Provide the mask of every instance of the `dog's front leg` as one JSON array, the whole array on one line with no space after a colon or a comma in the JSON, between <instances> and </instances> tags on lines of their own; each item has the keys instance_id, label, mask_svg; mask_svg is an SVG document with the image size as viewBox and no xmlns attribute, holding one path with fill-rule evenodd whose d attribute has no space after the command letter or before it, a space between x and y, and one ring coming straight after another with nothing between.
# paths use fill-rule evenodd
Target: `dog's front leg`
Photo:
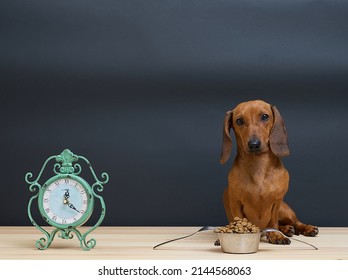
<instances>
[{"instance_id":1,"label":"dog's front leg","mask_svg":"<svg viewBox=\"0 0 348 280\"><path fill-rule=\"evenodd\" d=\"M272 228L279 229L278 221L279 215L279 209L282 202L282 200L277 200L273 205L271 213L271 219L268 225L269 228ZM267 235L267 236L269 243L274 244L282 244L286 245L291 243L291 239L287 238L280 233L278 232L269 232Z\"/></svg>"},{"instance_id":2,"label":"dog's front leg","mask_svg":"<svg viewBox=\"0 0 348 280\"><path fill-rule=\"evenodd\" d=\"M223 197L225 210L228 220L228 222L232 222L234 221L234 217L244 218L245 217L242 210L242 206L241 202L235 199L234 199L233 195L231 196L229 192L229 188L225 189Z\"/></svg>"},{"instance_id":3,"label":"dog's front leg","mask_svg":"<svg viewBox=\"0 0 348 280\"><path fill-rule=\"evenodd\" d=\"M224 205L229 224L230 223L234 221L234 217L244 218L244 215L242 211L242 205L240 201L233 199L234 197L233 195L231 196L228 188L226 188L224 192L223 197ZM220 246L220 242L219 239L215 241L214 245L216 246Z\"/></svg>"}]
</instances>

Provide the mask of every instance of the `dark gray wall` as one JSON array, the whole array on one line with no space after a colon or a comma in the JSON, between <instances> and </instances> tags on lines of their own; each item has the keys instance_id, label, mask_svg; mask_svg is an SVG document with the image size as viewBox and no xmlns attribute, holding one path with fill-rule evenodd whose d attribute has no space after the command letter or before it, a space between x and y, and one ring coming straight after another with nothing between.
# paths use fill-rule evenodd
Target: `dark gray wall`
<instances>
[{"instance_id":1,"label":"dark gray wall","mask_svg":"<svg viewBox=\"0 0 348 280\"><path fill-rule=\"evenodd\" d=\"M288 129L291 155L283 160L291 175L291 183L286 199L304 222L324 226L348 226L347 182L348 104L348 3L343 1L175 1L38 1L13 1L0 2L0 145L2 149L0 165L1 181L0 225L28 225L27 204L31 194L24 180L25 173L29 171L37 174L46 158L67 148L88 158L98 173L107 171L111 178L103 193L108 208L104 225L224 225L226 220L221 197L227 182L227 173L233 161L224 166L219 164L223 119L226 111L243 101L251 99L263 99L277 106L284 118Z\"/></svg>"}]
</instances>

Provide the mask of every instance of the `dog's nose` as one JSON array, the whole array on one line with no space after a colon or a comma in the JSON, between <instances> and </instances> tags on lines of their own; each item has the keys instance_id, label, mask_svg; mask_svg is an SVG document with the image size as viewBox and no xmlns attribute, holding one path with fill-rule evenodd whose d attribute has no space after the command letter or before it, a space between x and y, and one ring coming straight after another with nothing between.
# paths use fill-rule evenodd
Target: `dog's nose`
<instances>
[{"instance_id":1,"label":"dog's nose","mask_svg":"<svg viewBox=\"0 0 348 280\"><path fill-rule=\"evenodd\" d=\"M248 145L249 151L253 152L257 152L260 151L261 147L261 141L259 139L255 138L251 139L248 143Z\"/></svg>"}]
</instances>

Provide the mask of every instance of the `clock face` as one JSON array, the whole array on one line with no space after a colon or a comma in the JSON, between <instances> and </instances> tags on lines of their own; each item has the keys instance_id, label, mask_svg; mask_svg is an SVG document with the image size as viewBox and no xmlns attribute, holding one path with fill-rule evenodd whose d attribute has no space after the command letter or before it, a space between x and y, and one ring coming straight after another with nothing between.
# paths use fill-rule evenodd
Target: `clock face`
<instances>
[{"instance_id":1,"label":"clock face","mask_svg":"<svg viewBox=\"0 0 348 280\"><path fill-rule=\"evenodd\" d=\"M76 176L73 179L72 176L57 176L48 181L40 197L39 202L41 206L40 210L45 220L52 225L62 228L82 225L89 217L91 213L91 209L93 206L93 197L90 192L89 188L86 187L87 182Z\"/></svg>"}]
</instances>

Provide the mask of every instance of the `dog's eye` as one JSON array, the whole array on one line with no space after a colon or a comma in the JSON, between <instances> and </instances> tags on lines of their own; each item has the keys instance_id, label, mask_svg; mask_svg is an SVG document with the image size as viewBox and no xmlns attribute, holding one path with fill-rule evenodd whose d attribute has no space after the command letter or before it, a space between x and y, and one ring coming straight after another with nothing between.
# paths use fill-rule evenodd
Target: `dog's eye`
<instances>
[{"instance_id":1,"label":"dog's eye","mask_svg":"<svg viewBox=\"0 0 348 280\"><path fill-rule=\"evenodd\" d=\"M262 114L261 119L263 121L267 121L269 119L269 115L267 114Z\"/></svg>"},{"instance_id":2,"label":"dog's eye","mask_svg":"<svg viewBox=\"0 0 348 280\"><path fill-rule=\"evenodd\" d=\"M242 118L238 118L236 121L237 125L241 126L242 124L243 126L244 122Z\"/></svg>"}]
</instances>

